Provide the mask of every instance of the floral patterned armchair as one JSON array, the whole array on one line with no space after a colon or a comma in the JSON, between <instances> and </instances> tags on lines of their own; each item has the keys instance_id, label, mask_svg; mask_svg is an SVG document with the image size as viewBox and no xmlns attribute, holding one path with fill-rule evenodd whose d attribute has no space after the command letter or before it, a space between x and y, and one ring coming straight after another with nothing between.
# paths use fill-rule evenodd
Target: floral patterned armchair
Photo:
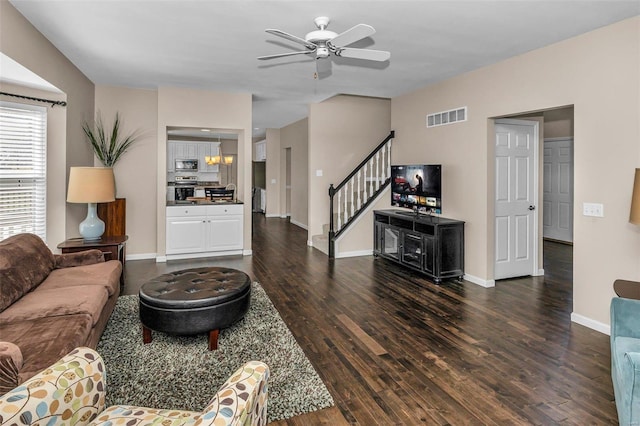
<instances>
[{"instance_id":1,"label":"floral patterned armchair","mask_svg":"<svg viewBox=\"0 0 640 426\"><path fill-rule=\"evenodd\" d=\"M48 368L0 397L0 424L53 425L79 425L114 424L139 425L145 424L180 425L265 425L267 421L267 384L269 369L264 363L252 360L240 368L229 378L202 412L155 409L122 405L105 408L105 368L101 356L92 349L82 347L76 349Z\"/></svg>"}]
</instances>

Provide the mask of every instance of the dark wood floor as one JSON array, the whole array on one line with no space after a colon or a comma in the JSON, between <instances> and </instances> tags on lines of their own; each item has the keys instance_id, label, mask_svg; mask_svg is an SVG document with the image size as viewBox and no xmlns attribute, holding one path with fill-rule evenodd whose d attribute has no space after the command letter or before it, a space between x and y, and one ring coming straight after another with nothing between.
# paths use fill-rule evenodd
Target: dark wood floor
<instances>
[{"instance_id":1,"label":"dark wood floor","mask_svg":"<svg viewBox=\"0 0 640 426\"><path fill-rule=\"evenodd\" d=\"M156 264L152 261L131 261L127 263L125 293L135 293L145 280L171 270L208 265L241 269L260 282L329 389L336 403L334 408L284 421L279 425L342 424L377 425L548 424L617 424L610 373L609 340L607 336L571 322L572 298L572 246L545 242L545 276L499 281L494 288L486 289L468 282L446 282L440 286L384 260L370 256L329 261L323 253L306 246L307 232L282 219L265 217L258 214L254 216L253 256L217 258Z\"/></svg>"}]
</instances>

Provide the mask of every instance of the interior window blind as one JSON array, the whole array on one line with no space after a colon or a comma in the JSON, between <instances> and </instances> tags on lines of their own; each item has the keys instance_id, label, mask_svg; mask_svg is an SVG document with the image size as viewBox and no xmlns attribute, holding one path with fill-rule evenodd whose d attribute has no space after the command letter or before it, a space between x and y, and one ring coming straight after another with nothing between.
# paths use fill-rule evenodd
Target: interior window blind
<instances>
[{"instance_id":1,"label":"interior window blind","mask_svg":"<svg viewBox=\"0 0 640 426\"><path fill-rule=\"evenodd\" d=\"M0 101L0 241L16 234L26 232L36 234L45 240L46 232L46 132L47 110L43 107Z\"/></svg>"}]
</instances>

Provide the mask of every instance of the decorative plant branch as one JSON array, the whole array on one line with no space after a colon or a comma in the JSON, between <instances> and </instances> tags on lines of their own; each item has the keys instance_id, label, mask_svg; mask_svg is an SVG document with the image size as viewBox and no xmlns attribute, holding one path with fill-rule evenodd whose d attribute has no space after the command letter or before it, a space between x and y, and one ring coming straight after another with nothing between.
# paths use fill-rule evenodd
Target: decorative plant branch
<instances>
[{"instance_id":1,"label":"decorative plant branch","mask_svg":"<svg viewBox=\"0 0 640 426\"><path fill-rule=\"evenodd\" d=\"M86 121L83 123L82 127L88 141L91 145L95 154L105 167L113 167L123 154L137 141L140 136L139 131L135 131L129 135L122 137L120 134L120 127L121 121L118 113L117 113L109 136L106 131L99 112L95 126L95 132Z\"/></svg>"}]
</instances>

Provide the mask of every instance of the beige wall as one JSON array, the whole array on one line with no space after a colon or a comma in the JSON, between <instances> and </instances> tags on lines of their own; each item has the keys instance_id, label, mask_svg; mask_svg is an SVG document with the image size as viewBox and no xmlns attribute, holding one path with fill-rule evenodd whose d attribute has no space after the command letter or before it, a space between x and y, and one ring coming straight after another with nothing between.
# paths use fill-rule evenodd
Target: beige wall
<instances>
[{"instance_id":1,"label":"beige wall","mask_svg":"<svg viewBox=\"0 0 640 426\"><path fill-rule=\"evenodd\" d=\"M596 327L609 324L609 302L613 295L612 284L616 278L640 279L640 228L628 223L633 168L640 166L640 104L640 18L636 17L502 62L393 99L392 104L392 127L397 131L393 154L394 162L423 162L443 164L443 215L466 221L465 272L482 280L493 280L493 187L492 172L494 155L489 118L574 105L575 170L574 251L574 298L573 319ZM466 105L469 109L467 122L427 129L424 115ZM605 218L582 217L581 207L584 202L604 203Z\"/></svg>"},{"instance_id":2,"label":"beige wall","mask_svg":"<svg viewBox=\"0 0 640 426\"><path fill-rule=\"evenodd\" d=\"M340 95L310 106L309 123L309 215L308 241L313 235L322 234L322 224L329 224L329 204L328 189L330 184L338 185L358 165L365 159L368 154L387 137L391 129L391 101L387 99ZM362 242L362 250L367 248L366 239L371 240L370 236L371 232L367 232L365 236L351 230L347 238ZM322 176L317 176L317 170L322 170ZM371 250L370 240L367 247Z\"/></svg>"},{"instance_id":3,"label":"beige wall","mask_svg":"<svg viewBox=\"0 0 640 426\"><path fill-rule=\"evenodd\" d=\"M159 256L165 255L166 239L166 159L167 127L182 127L205 128L238 134L238 166L237 199L244 201L244 250L248 253L251 249L251 167L252 101L251 94L234 94L210 91L168 87L162 87L158 90L157 165L157 252Z\"/></svg>"},{"instance_id":4,"label":"beige wall","mask_svg":"<svg viewBox=\"0 0 640 426\"><path fill-rule=\"evenodd\" d=\"M308 134L309 124L309 119L302 119L285 127L280 130L280 161L282 172L282 176L280 180L280 197L281 215L291 213L291 222L304 228L308 227L308 151L309 138ZM291 212L286 212L286 186L284 169L286 165L285 154L287 148L291 148Z\"/></svg>"},{"instance_id":5,"label":"beige wall","mask_svg":"<svg viewBox=\"0 0 640 426\"><path fill-rule=\"evenodd\" d=\"M48 219L47 243L54 251L57 244L66 238L78 235L78 225L86 216L86 205L66 203L66 185L69 167L91 165L93 161L92 149L84 142L82 127L83 120L92 118L94 109L94 85L7 1L0 1L0 51L41 77L62 91L66 95L67 107L49 111L56 116L56 137L48 142L48 148L54 156L48 166L47 178L49 182L48 187L47 207Z\"/></svg>"},{"instance_id":6,"label":"beige wall","mask_svg":"<svg viewBox=\"0 0 640 426\"><path fill-rule=\"evenodd\" d=\"M267 196L265 217L278 217L282 216L287 212L281 212L280 193L281 181L283 178L283 170L281 170L281 154L280 129L266 129L266 148L267 152L266 171L266 196Z\"/></svg>"},{"instance_id":7,"label":"beige wall","mask_svg":"<svg viewBox=\"0 0 640 426\"><path fill-rule=\"evenodd\" d=\"M104 124L110 129L117 111L120 115L122 136L127 135L139 130L141 136L135 144L125 153L114 167L117 197L126 198L126 231L129 238L127 244L127 257L143 256L155 258L156 248L156 215L157 193L156 189L157 175L156 159L157 155L157 91L105 86L96 86L95 94L96 112L101 114ZM96 157L95 164L102 165Z\"/></svg>"}]
</instances>

